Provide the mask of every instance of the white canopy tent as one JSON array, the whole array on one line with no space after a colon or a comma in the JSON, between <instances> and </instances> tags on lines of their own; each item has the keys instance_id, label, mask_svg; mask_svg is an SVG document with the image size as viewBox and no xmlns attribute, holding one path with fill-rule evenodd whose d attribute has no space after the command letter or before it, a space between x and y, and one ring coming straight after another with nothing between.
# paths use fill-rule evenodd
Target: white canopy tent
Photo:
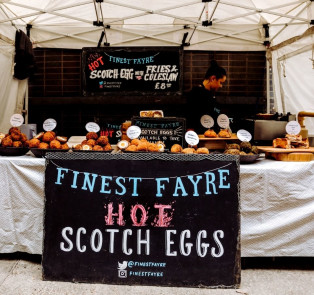
<instances>
[{"instance_id":1,"label":"white canopy tent","mask_svg":"<svg viewBox=\"0 0 314 295\"><path fill-rule=\"evenodd\" d=\"M25 86L18 92L19 83L12 77L12 66L14 55L14 38L16 30L30 31L30 37L34 47L53 48L75 48L105 46L183 46L184 50L225 51L267 51L267 60L272 69L276 111L283 112L297 113L302 110L314 111L314 82L313 43L314 2L309 0L240 0L236 1L214 0L158 0L154 1L136 0L69 0L65 1L57 0L52 1L30 0L0 0L0 58L1 64L0 73L1 77L0 98L0 130L6 130L8 126L8 118L15 112L20 112ZM314 135L314 122L306 118L306 125L310 132Z\"/></svg>"}]
</instances>

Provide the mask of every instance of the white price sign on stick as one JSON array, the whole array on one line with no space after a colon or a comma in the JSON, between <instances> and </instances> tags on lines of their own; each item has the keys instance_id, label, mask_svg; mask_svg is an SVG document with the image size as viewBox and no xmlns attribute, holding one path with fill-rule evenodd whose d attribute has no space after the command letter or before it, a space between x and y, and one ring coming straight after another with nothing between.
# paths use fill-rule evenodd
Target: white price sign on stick
<instances>
[{"instance_id":1,"label":"white price sign on stick","mask_svg":"<svg viewBox=\"0 0 314 295\"><path fill-rule=\"evenodd\" d=\"M229 127L229 120L228 116L224 114L220 114L217 119L217 122L220 127L226 129Z\"/></svg>"},{"instance_id":2,"label":"white price sign on stick","mask_svg":"<svg viewBox=\"0 0 314 295\"><path fill-rule=\"evenodd\" d=\"M100 128L98 124L93 122L90 122L85 125L85 129L89 132L94 132L96 133L100 131Z\"/></svg>"},{"instance_id":3,"label":"white price sign on stick","mask_svg":"<svg viewBox=\"0 0 314 295\"><path fill-rule=\"evenodd\" d=\"M214 126L214 120L211 116L207 115L203 115L200 120L202 126L206 128L210 128Z\"/></svg>"},{"instance_id":4,"label":"white price sign on stick","mask_svg":"<svg viewBox=\"0 0 314 295\"><path fill-rule=\"evenodd\" d=\"M199 138L196 132L192 131L187 131L185 135L185 139L188 144L188 145L193 146L197 145L199 142Z\"/></svg>"},{"instance_id":5,"label":"white price sign on stick","mask_svg":"<svg viewBox=\"0 0 314 295\"><path fill-rule=\"evenodd\" d=\"M241 129L237 131L237 136L240 141L245 141L250 142L252 138L252 136L247 130Z\"/></svg>"},{"instance_id":6,"label":"white price sign on stick","mask_svg":"<svg viewBox=\"0 0 314 295\"><path fill-rule=\"evenodd\" d=\"M43 129L46 131L50 131L54 130L57 125L57 123L55 119L49 118L50 119L46 119L43 124Z\"/></svg>"},{"instance_id":7,"label":"white price sign on stick","mask_svg":"<svg viewBox=\"0 0 314 295\"><path fill-rule=\"evenodd\" d=\"M287 133L293 135L298 135L300 133L301 129L301 128L300 124L296 121L291 121L286 124L286 128L285 128Z\"/></svg>"},{"instance_id":8,"label":"white price sign on stick","mask_svg":"<svg viewBox=\"0 0 314 295\"><path fill-rule=\"evenodd\" d=\"M17 127L21 126L24 122L24 117L20 114L13 114L10 119L10 123L13 127Z\"/></svg>"},{"instance_id":9,"label":"white price sign on stick","mask_svg":"<svg viewBox=\"0 0 314 295\"><path fill-rule=\"evenodd\" d=\"M127 135L130 139L134 139L139 137L141 133L141 128L138 126L130 126L127 130Z\"/></svg>"}]
</instances>

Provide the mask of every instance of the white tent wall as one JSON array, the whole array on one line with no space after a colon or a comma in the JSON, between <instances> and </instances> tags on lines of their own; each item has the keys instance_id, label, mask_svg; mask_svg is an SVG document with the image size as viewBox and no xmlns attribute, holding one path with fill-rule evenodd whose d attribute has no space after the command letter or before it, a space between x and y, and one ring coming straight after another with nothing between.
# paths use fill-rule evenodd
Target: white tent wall
<instances>
[{"instance_id":1,"label":"white tent wall","mask_svg":"<svg viewBox=\"0 0 314 295\"><path fill-rule=\"evenodd\" d=\"M24 99L27 86L27 79L21 81L14 78L13 77L14 55L15 49L13 45L7 44L1 40L0 45L0 86L0 128L1 132L7 132L11 126L10 122L10 118L14 113L22 114L23 109L24 105Z\"/></svg>"},{"instance_id":2,"label":"white tent wall","mask_svg":"<svg viewBox=\"0 0 314 295\"><path fill-rule=\"evenodd\" d=\"M276 98L275 101L275 107L278 112L297 114L301 111L305 111L314 112L314 46L314 31L312 28L307 35L272 52L272 61L274 85L275 85L274 89ZM308 130L310 135L314 136L314 118L305 117L305 125Z\"/></svg>"}]
</instances>

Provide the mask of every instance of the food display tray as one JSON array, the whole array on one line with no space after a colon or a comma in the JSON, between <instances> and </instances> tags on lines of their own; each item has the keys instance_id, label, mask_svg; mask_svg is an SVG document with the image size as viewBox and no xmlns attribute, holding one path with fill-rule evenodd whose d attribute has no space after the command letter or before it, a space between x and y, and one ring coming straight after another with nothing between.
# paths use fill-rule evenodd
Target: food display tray
<instances>
[{"instance_id":1,"label":"food display tray","mask_svg":"<svg viewBox=\"0 0 314 295\"><path fill-rule=\"evenodd\" d=\"M253 163L261 156L258 154L254 155L240 155L240 163L243 164L248 164Z\"/></svg>"},{"instance_id":2,"label":"food display tray","mask_svg":"<svg viewBox=\"0 0 314 295\"><path fill-rule=\"evenodd\" d=\"M5 156L21 156L26 154L29 150L29 148L23 147L0 147L0 155Z\"/></svg>"},{"instance_id":3,"label":"food display tray","mask_svg":"<svg viewBox=\"0 0 314 295\"><path fill-rule=\"evenodd\" d=\"M36 148L32 148L30 149L33 155L38 158L41 158L46 156L46 153L51 152L67 152L71 149L42 149Z\"/></svg>"},{"instance_id":4,"label":"food display tray","mask_svg":"<svg viewBox=\"0 0 314 295\"><path fill-rule=\"evenodd\" d=\"M314 147L309 147L308 149L302 148L291 148L287 149L281 148L274 148L271 146L257 146L259 152L264 152L266 158L278 160L278 161L305 162L314 160Z\"/></svg>"},{"instance_id":5,"label":"food display tray","mask_svg":"<svg viewBox=\"0 0 314 295\"><path fill-rule=\"evenodd\" d=\"M166 153L170 151L168 150L164 150L163 152L157 151L132 151L120 150L124 153Z\"/></svg>"},{"instance_id":6,"label":"food display tray","mask_svg":"<svg viewBox=\"0 0 314 295\"><path fill-rule=\"evenodd\" d=\"M72 149L72 152L80 153L78 152L85 153L97 153L95 152L102 153L111 153L113 150L114 149L106 151L104 150L78 150Z\"/></svg>"}]
</instances>

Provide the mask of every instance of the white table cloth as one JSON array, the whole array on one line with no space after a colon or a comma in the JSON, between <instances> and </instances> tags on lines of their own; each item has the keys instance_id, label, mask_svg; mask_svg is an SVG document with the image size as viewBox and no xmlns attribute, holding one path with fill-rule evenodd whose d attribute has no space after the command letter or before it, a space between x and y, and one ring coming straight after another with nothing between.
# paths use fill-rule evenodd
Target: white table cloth
<instances>
[{"instance_id":1,"label":"white table cloth","mask_svg":"<svg viewBox=\"0 0 314 295\"><path fill-rule=\"evenodd\" d=\"M314 161L308 162L284 162L264 159L253 164L247 165L241 165L240 171L241 199L241 223L242 257L263 256L314 256Z\"/></svg>"},{"instance_id":2,"label":"white table cloth","mask_svg":"<svg viewBox=\"0 0 314 295\"><path fill-rule=\"evenodd\" d=\"M0 156L0 181L1 185L0 194L0 253L11 253L19 251L34 254L40 254L42 250L43 224L44 192L44 183L45 159L41 158L36 158L30 155L25 156L11 157Z\"/></svg>"},{"instance_id":3,"label":"white table cloth","mask_svg":"<svg viewBox=\"0 0 314 295\"><path fill-rule=\"evenodd\" d=\"M252 164L241 164L240 169L240 194L241 216L241 257L249 257L268 256L272 257L281 256L314 256L314 161L308 162L283 162L265 159L259 160ZM18 251L34 254L42 254L44 200L44 182L45 158L36 158L28 154L20 157L8 157L0 156L0 179L1 183L0 198L0 253L12 253Z\"/></svg>"}]
</instances>

